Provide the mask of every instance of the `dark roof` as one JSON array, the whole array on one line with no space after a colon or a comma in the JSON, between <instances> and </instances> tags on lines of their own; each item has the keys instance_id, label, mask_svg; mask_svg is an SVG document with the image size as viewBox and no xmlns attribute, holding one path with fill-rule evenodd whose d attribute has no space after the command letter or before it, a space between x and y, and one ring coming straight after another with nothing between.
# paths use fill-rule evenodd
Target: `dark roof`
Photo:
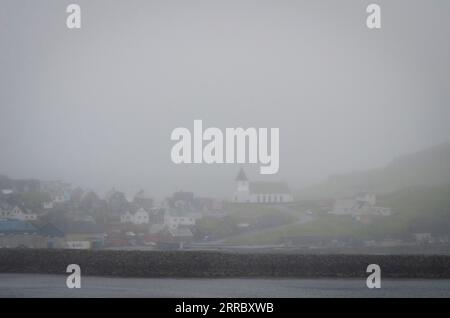
<instances>
[{"instance_id":1,"label":"dark roof","mask_svg":"<svg viewBox=\"0 0 450 318\"><path fill-rule=\"evenodd\" d=\"M29 222L17 220L3 220L1 221L0 222L0 233L11 234L36 233L37 229L31 224Z\"/></svg>"},{"instance_id":2,"label":"dark roof","mask_svg":"<svg viewBox=\"0 0 450 318\"><path fill-rule=\"evenodd\" d=\"M238 174L238 175L235 180L238 181L248 181L248 179L243 169L241 168Z\"/></svg>"},{"instance_id":3,"label":"dark roof","mask_svg":"<svg viewBox=\"0 0 450 318\"><path fill-rule=\"evenodd\" d=\"M289 188L287 184L283 182L251 182L249 188L251 194L282 194L291 193Z\"/></svg>"}]
</instances>

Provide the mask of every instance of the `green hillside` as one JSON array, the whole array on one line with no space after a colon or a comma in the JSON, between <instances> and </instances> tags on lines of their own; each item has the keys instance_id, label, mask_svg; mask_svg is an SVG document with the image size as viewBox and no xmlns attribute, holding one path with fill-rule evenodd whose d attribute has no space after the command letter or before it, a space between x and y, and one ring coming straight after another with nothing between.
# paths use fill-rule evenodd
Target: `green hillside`
<instances>
[{"instance_id":1,"label":"green hillside","mask_svg":"<svg viewBox=\"0 0 450 318\"><path fill-rule=\"evenodd\" d=\"M402 238L410 236L412 233L429 232L435 235L450 235L450 184L438 186L431 186L411 187L378 197L378 205L393 208L394 215L387 217L375 217L370 224L363 224L356 221L349 216L340 216L324 214L318 214L316 220L308 223L288 225L276 229L237 239L230 239L228 243L241 244L276 244L282 242L285 238L299 236L342 237L350 237L367 240L386 238Z\"/></svg>"},{"instance_id":2,"label":"green hillside","mask_svg":"<svg viewBox=\"0 0 450 318\"><path fill-rule=\"evenodd\" d=\"M450 142L429 148L422 151L399 157L383 168L332 176L323 182L303 190L297 195L297 199L314 199L337 198L351 195L362 190L368 191L378 194L385 194L394 192L403 189L416 186L430 186L446 184L450 182Z\"/></svg>"}]
</instances>

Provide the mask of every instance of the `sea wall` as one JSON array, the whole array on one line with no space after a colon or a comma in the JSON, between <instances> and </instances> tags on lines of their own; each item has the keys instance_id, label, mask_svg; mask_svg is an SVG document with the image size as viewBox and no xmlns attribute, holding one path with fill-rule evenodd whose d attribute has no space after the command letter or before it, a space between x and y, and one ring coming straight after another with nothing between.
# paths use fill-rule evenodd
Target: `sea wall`
<instances>
[{"instance_id":1,"label":"sea wall","mask_svg":"<svg viewBox=\"0 0 450 318\"><path fill-rule=\"evenodd\" d=\"M256 253L252 254L215 252L183 251L114 251L102 250L0 249L0 273L22 273L65 274L68 264L79 264L83 275L127 277L270 277L288 277L309 278L328 277L332 278L367 277L366 269L369 264L377 264L381 267L382 277L397 278L450 278L450 256L446 255L435 256L431 255L316 255L277 253Z\"/></svg>"}]
</instances>

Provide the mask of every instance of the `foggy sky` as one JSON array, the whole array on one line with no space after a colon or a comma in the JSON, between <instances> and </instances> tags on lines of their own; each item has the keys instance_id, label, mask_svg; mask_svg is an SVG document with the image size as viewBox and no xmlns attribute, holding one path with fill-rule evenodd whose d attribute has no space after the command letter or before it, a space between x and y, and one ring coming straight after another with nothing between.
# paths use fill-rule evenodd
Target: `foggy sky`
<instances>
[{"instance_id":1,"label":"foggy sky","mask_svg":"<svg viewBox=\"0 0 450 318\"><path fill-rule=\"evenodd\" d=\"M103 192L112 187L131 193L143 188L151 195L161 197L177 190L192 190L200 195L231 196L239 165L174 165L170 158L172 130L177 127L193 128L193 119L202 119L204 127L252 127L280 127L280 171L274 176L258 175L259 164L246 167L251 179L288 181L295 190L333 174L382 166L399 155L418 150L449 140L450 132L450 2L441 0L429 1L269 1L265 0L141 1L46 1L0 0L0 173L15 178L59 179ZM365 24L367 5L374 2L382 7L382 30L368 30ZM80 3L82 11L82 30L66 29L66 6L71 3Z\"/></svg>"}]
</instances>

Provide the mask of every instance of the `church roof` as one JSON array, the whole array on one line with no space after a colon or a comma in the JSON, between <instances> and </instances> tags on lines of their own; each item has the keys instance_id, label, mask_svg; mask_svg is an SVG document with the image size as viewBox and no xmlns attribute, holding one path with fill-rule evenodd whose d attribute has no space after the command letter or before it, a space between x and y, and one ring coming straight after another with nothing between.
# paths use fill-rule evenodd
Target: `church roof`
<instances>
[{"instance_id":1,"label":"church roof","mask_svg":"<svg viewBox=\"0 0 450 318\"><path fill-rule=\"evenodd\" d=\"M251 194L284 194L291 193L291 192L287 184L283 182L251 182L249 188Z\"/></svg>"},{"instance_id":2,"label":"church roof","mask_svg":"<svg viewBox=\"0 0 450 318\"><path fill-rule=\"evenodd\" d=\"M248 181L248 179L243 169L241 168L237 177L236 176L236 181Z\"/></svg>"}]
</instances>

